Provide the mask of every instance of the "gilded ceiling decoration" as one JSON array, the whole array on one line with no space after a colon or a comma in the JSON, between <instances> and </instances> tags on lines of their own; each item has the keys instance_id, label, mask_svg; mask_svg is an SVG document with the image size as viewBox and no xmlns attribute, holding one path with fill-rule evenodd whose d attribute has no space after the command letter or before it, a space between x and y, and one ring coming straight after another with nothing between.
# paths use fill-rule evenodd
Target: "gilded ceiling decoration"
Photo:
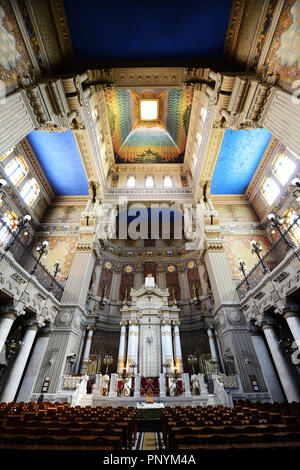
<instances>
[{"instance_id":1,"label":"gilded ceiling decoration","mask_svg":"<svg viewBox=\"0 0 300 470\"><path fill-rule=\"evenodd\" d=\"M116 163L179 163L183 162L193 96L193 90L188 89L146 90L135 91L123 89L106 90L106 100ZM157 102L157 115L155 120L142 120L141 105L142 100Z\"/></svg>"}]
</instances>

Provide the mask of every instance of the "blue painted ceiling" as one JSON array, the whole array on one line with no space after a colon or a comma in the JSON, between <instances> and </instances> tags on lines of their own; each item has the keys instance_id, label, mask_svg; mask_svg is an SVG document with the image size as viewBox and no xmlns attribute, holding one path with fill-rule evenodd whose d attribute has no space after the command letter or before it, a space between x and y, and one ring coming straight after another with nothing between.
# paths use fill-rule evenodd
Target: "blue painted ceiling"
<instances>
[{"instance_id":1,"label":"blue painted ceiling","mask_svg":"<svg viewBox=\"0 0 300 470\"><path fill-rule=\"evenodd\" d=\"M56 196L69 195L88 195L88 184L87 179L76 143L74 136L72 131L62 133L58 132L48 133L44 131L32 131L28 134L27 138L52 188Z\"/></svg>"},{"instance_id":2,"label":"blue painted ceiling","mask_svg":"<svg viewBox=\"0 0 300 470\"><path fill-rule=\"evenodd\" d=\"M226 130L219 153L216 165L214 171L211 186L211 194L244 194L254 174L268 144L272 136L270 132L265 129L255 129L250 131L242 130L235 131L231 130Z\"/></svg>"},{"instance_id":3,"label":"blue painted ceiling","mask_svg":"<svg viewBox=\"0 0 300 470\"><path fill-rule=\"evenodd\" d=\"M64 0L64 5L76 60L82 62L99 62L113 65L120 64L128 65L128 61L142 65L148 62L158 65L165 65L173 61L187 63L191 61L208 60L218 60L222 57L226 33L232 6L232 0L187 0L183 2L178 0L162 0L158 1L140 0L129 0L125 1L115 0L104 1L94 0L77 1L71 0Z\"/></svg>"}]
</instances>

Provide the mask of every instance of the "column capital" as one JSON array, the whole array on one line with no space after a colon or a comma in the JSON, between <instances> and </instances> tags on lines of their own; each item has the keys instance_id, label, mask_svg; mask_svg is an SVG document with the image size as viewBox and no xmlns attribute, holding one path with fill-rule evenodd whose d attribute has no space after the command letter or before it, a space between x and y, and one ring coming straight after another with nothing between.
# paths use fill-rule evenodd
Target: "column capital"
<instances>
[{"instance_id":1,"label":"column capital","mask_svg":"<svg viewBox=\"0 0 300 470\"><path fill-rule=\"evenodd\" d=\"M87 325L86 328L87 331L92 332L96 331L96 327L93 325Z\"/></svg>"},{"instance_id":2,"label":"column capital","mask_svg":"<svg viewBox=\"0 0 300 470\"><path fill-rule=\"evenodd\" d=\"M248 326L248 330L250 335L255 336L260 336L261 334L261 328L257 325L255 325L255 324L251 322Z\"/></svg>"},{"instance_id":3,"label":"column capital","mask_svg":"<svg viewBox=\"0 0 300 470\"><path fill-rule=\"evenodd\" d=\"M297 303L291 302L286 302L282 312L284 317L285 318L289 317L298 316L300 315L300 307Z\"/></svg>"},{"instance_id":4,"label":"column capital","mask_svg":"<svg viewBox=\"0 0 300 470\"><path fill-rule=\"evenodd\" d=\"M264 316L264 317L261 324L262 329L273 329L273 328L277 323L276 319L274 317L270 316Z\"/></svg>"},{"instance_id":5,"label":"column capital","mask_svg":"<svg viewBox=\"0 0 300 470\"><path fill-rule=\"evenodd\" d=\"M0 310L0 320L4 318L8 318L14 320L17 318L17 312L13 310L11 311L3 312L3 314Z\"/></svg>"},{"instance_id":6,"label":"column capital","mask_svg":"<svg viewBox=\"0 0 300 470\"><path fill-rule=\"evenodd\" d=\"M127 321L126 320L122 320L121 322L120 320L120 324L121 328L122 326L126 326L127 325Z\"/></svg>"}]
</instances>

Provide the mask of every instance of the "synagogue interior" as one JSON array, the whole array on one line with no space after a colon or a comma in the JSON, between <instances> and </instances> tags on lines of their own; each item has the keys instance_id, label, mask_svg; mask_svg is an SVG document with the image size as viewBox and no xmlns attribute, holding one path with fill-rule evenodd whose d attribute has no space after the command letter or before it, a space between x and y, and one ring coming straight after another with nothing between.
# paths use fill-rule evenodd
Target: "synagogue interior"
<instances>
[{"instance_id":1,"label":"synagogue interior","mask_svg":"<svg viewBox=\"0 0 300 470\"><path fill-rule=\"evenodd\" d=\"M300 54L300 0L139 1L53 0L0 0L0 451L121 451L158 450L167 452L196 451L300 449Z\"/></svg>"}]
</instances>

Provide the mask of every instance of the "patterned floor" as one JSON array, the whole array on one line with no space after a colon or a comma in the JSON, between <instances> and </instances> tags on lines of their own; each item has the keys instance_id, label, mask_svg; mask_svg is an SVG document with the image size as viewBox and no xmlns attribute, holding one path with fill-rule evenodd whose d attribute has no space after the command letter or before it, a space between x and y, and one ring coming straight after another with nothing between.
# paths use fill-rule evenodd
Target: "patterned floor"
<instances>
[{"instance_id":1,"label":"patterned floor","mask_svg":"<svg viewBox=\"0 0 300 470\"><path fill-rule=\"evenodd\" d=\"M132 450L165 450L162 433L160 432L138 432L137 435L137 440L134 447L133 446Z\"/></svg>"}]
</instances>

